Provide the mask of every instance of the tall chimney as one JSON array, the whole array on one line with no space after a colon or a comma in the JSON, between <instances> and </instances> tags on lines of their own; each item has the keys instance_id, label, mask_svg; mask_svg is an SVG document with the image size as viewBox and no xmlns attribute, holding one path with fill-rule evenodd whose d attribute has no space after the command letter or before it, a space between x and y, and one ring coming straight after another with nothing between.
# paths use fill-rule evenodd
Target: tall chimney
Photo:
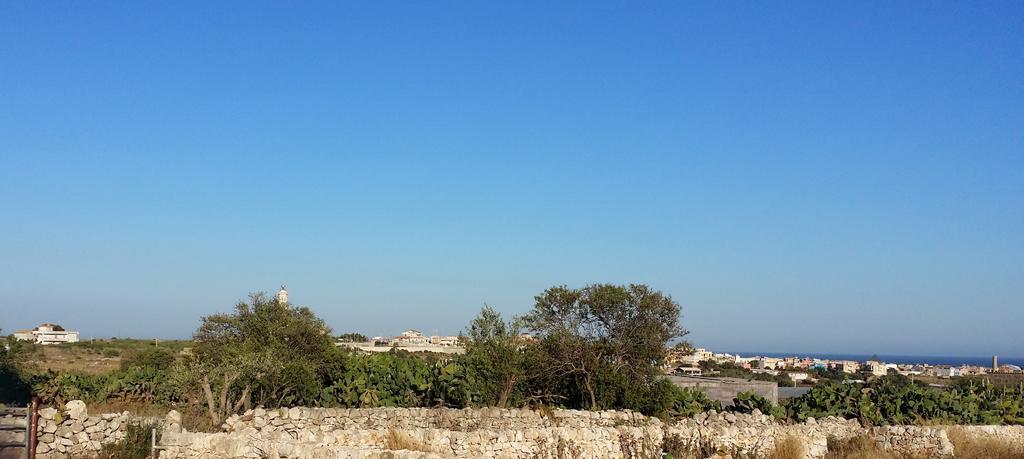
<instances>
[{"instance_id":1,"label":"tall chimney","mask_svg":"<svg viewBox=\"0 0 1024 459\"><path fill-rule=\"evenodd\" d=\"M997 373L998 369L998 359L997 355L993 355L992 360L992 371Z\"/></svg>"}]
</instances>

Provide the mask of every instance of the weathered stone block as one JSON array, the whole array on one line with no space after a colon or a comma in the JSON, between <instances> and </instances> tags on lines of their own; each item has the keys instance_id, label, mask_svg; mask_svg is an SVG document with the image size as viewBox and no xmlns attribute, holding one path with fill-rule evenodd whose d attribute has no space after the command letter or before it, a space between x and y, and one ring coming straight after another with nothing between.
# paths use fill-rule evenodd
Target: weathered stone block
<instances>
[{"instance_id":1,"label":"weathered stone block","mask_svg":"<svg viewBox=\"0 0 1024 459\"><path fill-rule=\"evenodd\" d=\"M86 405L82 400L73 400L65 403L65 410L71 419L79 420L83 420L88 417L88 413Z\"/></svg>"}]
</instances>

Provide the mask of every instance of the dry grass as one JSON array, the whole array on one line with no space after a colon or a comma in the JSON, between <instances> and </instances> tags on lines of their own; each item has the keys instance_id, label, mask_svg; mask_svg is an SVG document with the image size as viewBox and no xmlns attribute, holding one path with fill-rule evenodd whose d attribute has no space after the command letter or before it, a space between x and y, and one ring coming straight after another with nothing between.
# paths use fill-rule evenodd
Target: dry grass
<instances>
[{"instance_id":1,"label":"dry grass","mask_svg":"<svg viewBox=\"0 0 1024 459\"><path fill-rule=\"evenodd\" d=\"M221 423L214 423L210 418L204 406L200 405L189 405L178 409L182 416L182 427L186 429L190 432L198 432L215 433L221 431Z\"/></svg>"},{"instance_id":2,"label":"dry grass","mask_svg":"<svg viewBox=\"0 0 1024 459\"><path fill-rule=\"evenodd\" d=\"M390 450L406 450L432 453L435 452L433 449L405 433L394 429L389 429L385 438L385 449Z\"/></svg>"},{"instance_id":3,"label":"dry grass","mask_svg":"<svg viewBox=\"0 0 1024 459\"><path fill-rule=\"evenodd\" d=\"M49 346L37 346L29 360L30 365L40 370L51 370L59 373L73 371L88 374L104 374L119 368L121 359L119 355L103 355L102 352L63 345Z\"/></svg>"},{"instance_id":4,"label":"dry grass","mask_svg":"<svg viewBox=\"0 0 1024 459\"><path fill-rule=\"evenodd\" d=\"M828 451L824 459L901 459L901 457L880 447L870 436L864 435L848 438L850 439L841 440L831 437L828 440Z\"/></svg>"},{"instance_id":5,"label":"dry grass","mask_svg":"<svg viewBox=\"0 0 1024 459\"><path fill-rule=\"evenodd\" d=\"M684 437L677 435L670 435L663 438L662 450L665 454L665 459L763 459L763 456L748 452L744 452L735 447L716 446L711 438L698 435L693 437ZM781 459L788 456L773 456Z\"/></svg>"},{"instance_id":6,"label":"dry grass","mask_svg":"<svg viewBox=\"0 0 1024 459\"><path fill-rule=\"evenodd\" d=\"M668 459L704 459L710 457L723 456L729 453L723 449L719 450L713 443L710 438L704 438L699 435L695 437L682 437L678 435L670 435L663 438L662 450L665 452Z\"/></svg>"},{"instance_id":7,"label":"dry grass","mask_svg":"<svg viewBox=\"0 0 1024 459\"><path fill-rule=\"evenodd\" d=\"M806 452L805 447L802 441L796 437L788 435L776 441L772 449L763 456L764 459L801 459L805 457Z\"/></svg>"},{"instance_id":8,"label":"dry grass","mask_svg":"<svg viewBox=\"0 0 1024 459\"><path fill-rule=\"evenodd\" d=\"M1024 458L1024 445L1012 442L1006 439L990 436L969 435L962 429L953 427L947 430L948 436L954 447L954 451L956 459L1017 459Z\"/></svg>"}]
</instances>

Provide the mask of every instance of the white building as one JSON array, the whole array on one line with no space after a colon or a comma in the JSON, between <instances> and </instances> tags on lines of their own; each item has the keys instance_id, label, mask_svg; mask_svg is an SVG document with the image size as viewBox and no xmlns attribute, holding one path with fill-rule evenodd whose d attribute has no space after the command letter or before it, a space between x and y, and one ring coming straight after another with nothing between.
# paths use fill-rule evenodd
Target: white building
<instances>
[{"instance_id":1,"label":"white building","mask_svg":"<svg viewBox=\"0 0 1024 459\"><path fill-rule=\"evenodd\" d=\"M936 367L934 371L935 376L942 378L949 378L962 376L962 369L955 367Z\"/></svg>"},{"instance_id":2,"label":"white building","mask_svg":"<svg viewBox=\"0 0 1024 459\"><path fill-rule=\"evenodd\" d=\"M277 293L277 299L279 304L288 305L288 293L285 286L283 284L280 289Z\"/></svg>"},{"instance_id":3,"label":"white building","mask_svg":"<svg viewBox=\"0 0 1024 459\"><path fill-rule=\"evenodd\" d=\"M459 336L442 336L434 335L430 337L430 344L434 345L445 346L455 346L459 345Z\"/></svg>"},{"instance_id":4,"label":"white building","mask_svg":"<svg viewBox=\"0 0 1024 459\"><path fill-rule=\"evenodd\" d=\"M857 373L860 368L860 363L854 361L846 360L841 361L832 361L832 368L835 368L844 373L851 374Z\"/></svg>"},{"instance_id":5,"label":"white building","mask_svg":"<svg viewBox=\"0 0 1024 459\"><path fill-rule=\"evenodd\" d=\"M79 341L79 332L66 330L59 325L47 323L44 323L32 330L21 330L14 333L14 337L19 340L30 341L40 344L49 345L47 344L73 343Z\"/></svg>"},{"instance_id":6,"label":"white building","mask_svg":"<svg viewBox=\"0 0 1024 459\"><path fill-rule=\"evenodd\" d=\"M756 361L754 366L758 367L762 369L776 369L783 368L784 364L783 359L777 358L765 357L761 357Z\"/></svg>"},{"instance_id":7,"label":"white building","mask_svg":"<svg viewBox=\"0 0 1024 459\"><path fill-rule=\"evenodd\" d=\"M788 372L784 374L789 376L791 380L798 383L804 381L808 380L811 376L805 372Z\"/></svg>"},{"instance_id":8,"label":"white building","mask_svg":"<svg viewBox=\"0 0 1024 459\"><path fill-rule=\"evenodd\" d=\"M864 367L866 369L874 376L885 376L888 371L887 365L881 362L876 361L868 361Z\"/></svg>"},{"instance_id":9,"label":"white building","mask_svg":"<svg viewBox=\"0 0 1024 459\"><path fill-rule=\"evenodd\" d=\"M410 329L403 332L399 335L393 338L392 342L399 346L425 346L430 344L430 338L416 330Z\"/></svg>"}]
</instances>

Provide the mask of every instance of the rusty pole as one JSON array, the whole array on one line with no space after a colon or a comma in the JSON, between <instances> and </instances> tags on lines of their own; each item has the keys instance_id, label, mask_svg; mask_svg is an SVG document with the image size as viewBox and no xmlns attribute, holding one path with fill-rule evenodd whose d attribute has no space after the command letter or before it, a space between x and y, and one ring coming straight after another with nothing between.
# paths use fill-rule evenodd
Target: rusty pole
<instances>
[{"instance_id":1,"label":"rusty pole","mask_svg":"<svg viewBox=\"0 0 1024 459\"><path fill-rule=\"evenodd\" d=\"M26 436L28 440L28 444L27 455L28 459L36 459L36 451L38 431L39 409L40 400L38 396L33 395L31 400L27 431Z\"/></svg>"}]
</instances>

